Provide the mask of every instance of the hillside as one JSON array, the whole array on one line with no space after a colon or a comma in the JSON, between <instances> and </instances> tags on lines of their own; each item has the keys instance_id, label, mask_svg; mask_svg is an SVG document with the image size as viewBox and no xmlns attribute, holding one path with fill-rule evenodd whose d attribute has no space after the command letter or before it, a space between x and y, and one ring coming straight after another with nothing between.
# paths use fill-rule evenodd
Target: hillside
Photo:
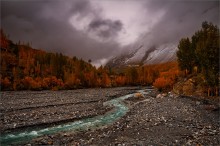
<instances>
[{"instance_id":1,"label":"hillside","mask_svg":"<svg viewBox=\"0 0 220 146\"><path fill-rule=\"evenodd\" d=\"M97 69L89 63L75 57L71 58L63 55L60 53L50 53L40 50L33 49L29 44L16 44L7 38L1 29L1 90L24 90L28 89L32 90L53 89L55 90L60 89L69 89L85 87L91 87L102 86L104 87L109 86L109 80L106 70L102 68Z\"/></svg>"}]
</instances>

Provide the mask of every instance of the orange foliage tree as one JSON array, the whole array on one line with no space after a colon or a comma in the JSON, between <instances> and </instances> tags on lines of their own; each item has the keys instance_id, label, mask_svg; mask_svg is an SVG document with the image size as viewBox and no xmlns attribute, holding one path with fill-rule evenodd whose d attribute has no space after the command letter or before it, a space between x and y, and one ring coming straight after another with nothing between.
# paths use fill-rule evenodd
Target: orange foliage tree
<instances>
[{"instance_id":1,"label":"orange foliage tree","mask_svg":"<svg viewBox=\"0 0 220 146\"><path fill-rule=\"evenodd\" d=\"M10 80L6 77L3 79L1 79L1 84L0 82L1 86L1 89L4 90L10 90L11 84Z\"/></svg>"},{"instance_id":2,"label":"orange foliage tree","mask_svg":"<svg viewBox=\"0 0 220 146\"><path fill-rule=\"evenodd\" d=\"M154 81L153 86L154 86L160 90L160 91L165 90L171 90L176 80L178 75L179 75L179 72L177 63L173 62L169 63L167 63L165 67L164 65L160 65L160 69L158 70L161 70L159 77Z\"/></svg>"},{"instance_id":3,"label":"orange foliage tree","mask_svg":"<svg viewBox=\"0 0 220 146\"><path fill-rule=\"evenodd\" d=\"M158 78L157 78L153 84L153 86L154 86L159 89L159 91L170 89L171 89L173 82L170 78L160 77Z\"/></svg>"},{"instance_id":4,"label":"orange foliage tree","mask_svg":"<svg viewBox=\"0 0 220 146\"><path fill-rule=\"evenodd\" d=\"M28 76L24 78L24 80L23 78L21 82L23 85L23 89L34 90L40 90L41 88L41 82L38 81L38 82L33 79L32 77Z\"/></svg>"},{"instance_id":5,"label":"orange foliage tree","mask_svg":"<svg viewBox=\"0 0 220 146\"><path fill-rule=\"evenodd\" d=\"M115 80L117 86L121 86L125 85L126 81L126 77L124 76L117 76Z\"/></svg>"}]
</instances>

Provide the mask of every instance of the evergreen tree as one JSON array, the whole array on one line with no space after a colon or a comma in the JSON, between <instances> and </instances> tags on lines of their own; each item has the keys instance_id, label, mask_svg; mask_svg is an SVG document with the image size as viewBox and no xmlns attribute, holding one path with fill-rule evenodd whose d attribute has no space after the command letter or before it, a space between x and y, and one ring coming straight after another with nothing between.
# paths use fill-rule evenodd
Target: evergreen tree
<instances>
[{"instance_id":1,"label":"evergreen tree","mask_svg":"<svg viewBox=\"0 0 220 146\"><path fill-rule=\"evenodd\" d=\"M190 38L184 38L180 40L178 47L179 50L177 52L178 62L181 69L182 70L187 70L185 71L191 73L192 71L193 66L195 61L194 60L195 56L194 51L194 49L192 49L190 40L188 39Z\"/></svg>"},{"instance_id":2,"label":"evergreen tree","mask_svg":"<svg viewBox=\"0 0 220 146\"><path fill-rule=\"evenodd\" d=\"M219 30L217 26L215 26L211 23L203 22L202 27L202 28L198 33L199 38L196 47L196 53L199 60L199 65L201 69L203 75L204 75L208 85L212 87L218 85L219 64L219 38Z\"/></svg>"},{"instance_id":3,"label":"evergreen tree","mask_svg":"<svg viewBox=\"0 0 220 146\"><path fill-rule=\"evenodd\" d=\"M199 72L200 73L204 76L206 83L206 85L210 88L216 87L217 88L219 84L219 51L220 47L219 40L220 40L219 33L219 28L211 23L205 22L202 23L202 28L193 35L191 39L191 43L188 38L184 38L180 40L178 47L177 55L178 59L179 67L183 70L187 70L191 73L194 67L197 67Z\"/></svg>"}]
</instances>

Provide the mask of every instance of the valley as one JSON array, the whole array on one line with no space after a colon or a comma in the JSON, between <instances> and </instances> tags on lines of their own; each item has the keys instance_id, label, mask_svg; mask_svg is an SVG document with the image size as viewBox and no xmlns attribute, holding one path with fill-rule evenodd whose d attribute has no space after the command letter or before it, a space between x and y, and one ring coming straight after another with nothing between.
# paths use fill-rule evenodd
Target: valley
<instances>
[{"instance_id":1,"label":"valley","mask_svg":"<svg viewBox=\"0 0 220 146\"><path fill-rule=\"evenodd\" d=\"M205 145L220 145L220 76L219 53L220 47L219 12L220 1L216 0L177 1L167 0L131 0L127 1L121 0L51 0L47 1L39 0L1 0L0 5L1 13L0 42L0 146L34 146L39 145L68 146L97 146L113 145L117 146L156 145L194 145L198 146Z\"/></svg>"}]
</instances>

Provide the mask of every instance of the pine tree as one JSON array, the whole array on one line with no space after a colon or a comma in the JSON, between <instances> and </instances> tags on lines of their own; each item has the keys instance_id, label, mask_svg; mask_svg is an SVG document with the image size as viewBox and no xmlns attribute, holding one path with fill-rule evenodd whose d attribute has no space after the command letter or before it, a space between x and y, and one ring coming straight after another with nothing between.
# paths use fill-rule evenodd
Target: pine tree
<instances>
[{"instance_id":1,"label":"pine tree","mask_svg":"<svg viewBox=\"0 0 220 146\"><path fill-rule=\"evenodd\" d=\"M213 88L215 88L216 95L218 94L217 89L218 91L219 79L219 51L220 47L219 40L220 40L219 33L219 28L211 23L205 22L202 23L202 28L193 35L191 39L191 43L188 38L184 38L180 40L178 47L179 50L177 52L178 62L181 69L182 70L186 70L190 72L188 73L192 73L193 68L199 69L196 71L200 73L201 73L205 79L206 85L206 87L207 85L209 90L207 91L214 90Z\"/></svg>"},{"instance_id":2,"label":"pine tree","mask_svg":"<svg viewBox=\"0 0 220 146\"><path fill-rule=\"evenodd\" d=\"M198 33L199 38L196 46L196 51L199 61L199 65L201 69L202 73L205 77L208 85L212 87L214 86L218 86L218 82L219 66L219 48L220 50L219 43L219 29L211 23L203 22L202 27L202 28Z\"/></svg>"},{"instance_id":3,"label":"pine tree","mask_svg":"<svg viewBox=\"0 0 220 146\"><path fill-rule=\"evenodd\" d=\"M191 42L190 42L189 38L184 38L180 40L178 47L179 50L177 52L178 62L181 69L181 70L185 70L186 73L191 73L192 71L193 66L195 61L194 61L193 57L194 59L195 53L194 55L194 50L191 46Z\"/></svg>"}]
</instances>

